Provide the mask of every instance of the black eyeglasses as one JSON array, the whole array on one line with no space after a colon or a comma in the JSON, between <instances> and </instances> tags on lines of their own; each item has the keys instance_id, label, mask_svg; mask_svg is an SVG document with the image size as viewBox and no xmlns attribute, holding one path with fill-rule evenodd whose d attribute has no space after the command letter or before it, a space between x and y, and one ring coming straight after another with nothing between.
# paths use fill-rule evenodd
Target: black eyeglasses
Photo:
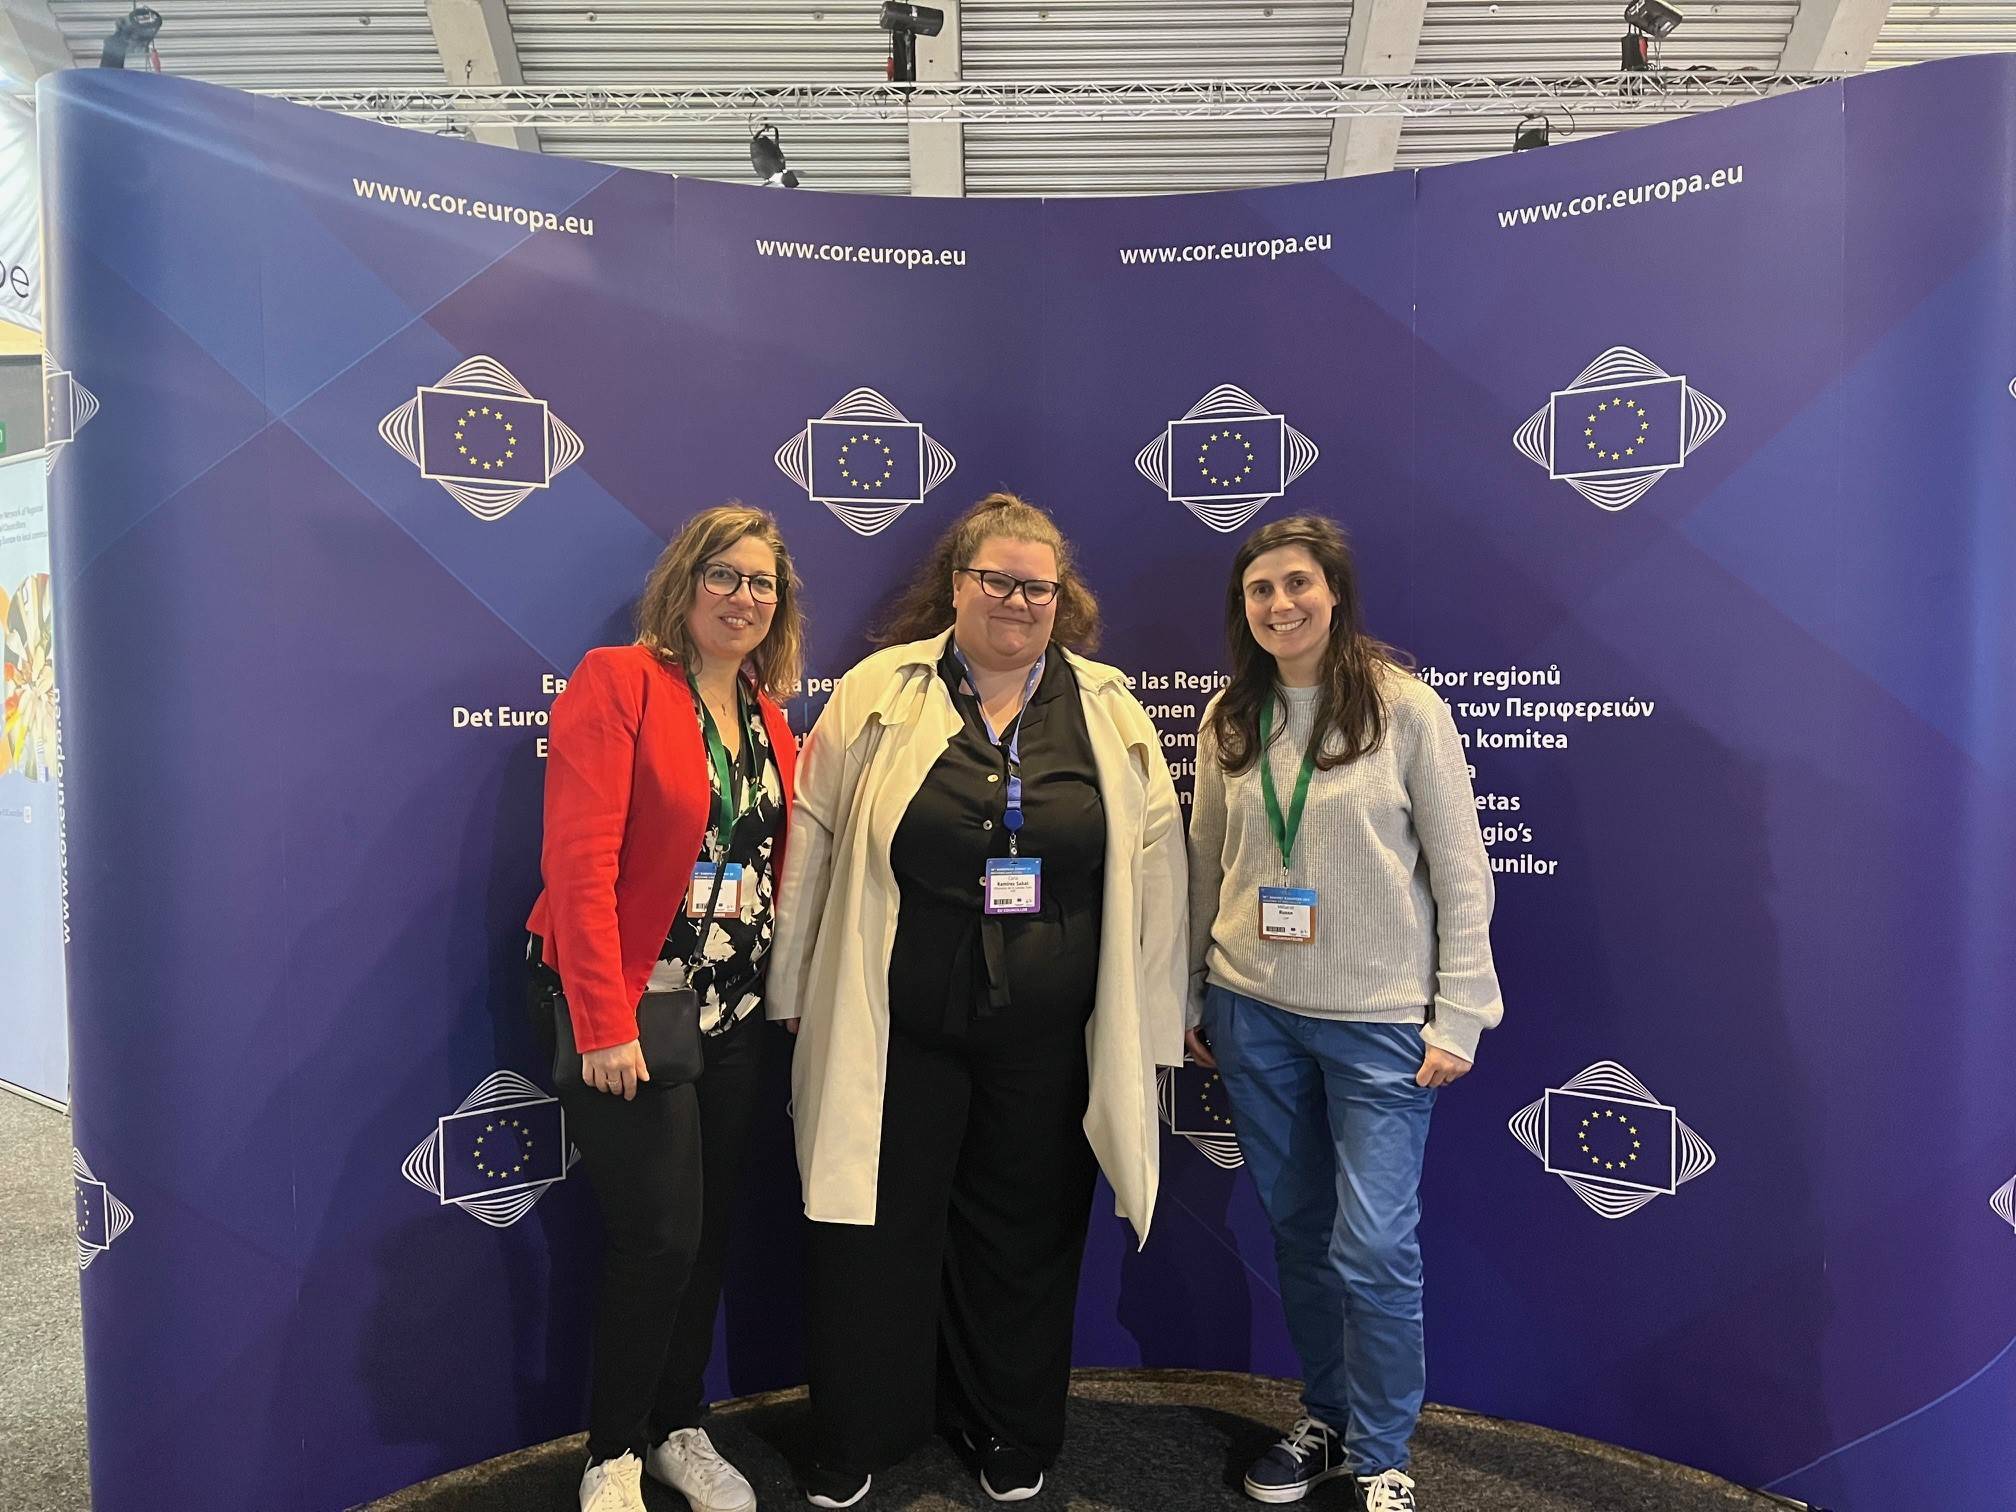
<instances>
[{"instance_id":1,"label":"black eyeglasses","mask_svg":"<svg viewBox=\"0 0 2016 1512\"><path fill-rule=\"evenodd\" d=\"M727 597L734 595L746 582L753 600L762 603L775 603L779 595L779 578L771 573L747 574L721 563L707 563L695 568L703 587L716 596Z\"/></svg>"},{"instance_id":2,"label":"black eyeglasses","mask_svg":"<svg viewBox=\"0 0 2016 1512\"><path fill-rule=\"evenodd\" d=\"M963 567L953 570L976 576L983 592L996 599L1007 600L1019 589L1030 607L1045 606L1055 600L1061 588L1060 582L1052 580L1018 578L1001 571Z\"/></svg>"}]
</instances>

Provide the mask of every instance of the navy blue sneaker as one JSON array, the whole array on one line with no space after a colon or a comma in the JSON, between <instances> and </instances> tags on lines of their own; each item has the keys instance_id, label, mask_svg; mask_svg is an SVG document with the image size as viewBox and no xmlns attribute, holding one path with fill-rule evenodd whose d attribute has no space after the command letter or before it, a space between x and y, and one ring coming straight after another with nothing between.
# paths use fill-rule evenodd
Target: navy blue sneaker
<instances>
[{"instance_id":1,"label":"navy blue sneaker","mask_svg":"<svg viewBox=\"0 0 2016 1512\"><path fill-rule=\"evenodd\" d=\"M1244 1478L1244 1489L1251 1498L1268 1503L1287 1503L1301 1501L1312 1487L1351 1474L1341 1436L1323 1422L1306 1415L1298 1419L1287 1436L1274 1445L1253 1464Z\"/></svg>"}]
</instances>

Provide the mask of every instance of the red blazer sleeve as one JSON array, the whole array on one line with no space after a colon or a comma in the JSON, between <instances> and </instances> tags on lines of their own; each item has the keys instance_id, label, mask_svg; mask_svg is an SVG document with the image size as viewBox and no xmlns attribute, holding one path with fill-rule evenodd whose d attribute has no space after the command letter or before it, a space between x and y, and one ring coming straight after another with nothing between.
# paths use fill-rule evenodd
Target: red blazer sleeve
<instances>
[{"instance_id":1,"label":"red blazer sleeve","mask_svg":"<svg viewBox=\"0 0 2016 1512\"><path fill-rule=\"evenodd\" d=\"M635 1006L624 979L616 892L643 710L643 685L614 658L591 650L554 702L550 716L541 865L546 891L547 916L563 978L578 1049L582 1053L626 1043L637 1036Z\"/></svg>"}]
</instances>

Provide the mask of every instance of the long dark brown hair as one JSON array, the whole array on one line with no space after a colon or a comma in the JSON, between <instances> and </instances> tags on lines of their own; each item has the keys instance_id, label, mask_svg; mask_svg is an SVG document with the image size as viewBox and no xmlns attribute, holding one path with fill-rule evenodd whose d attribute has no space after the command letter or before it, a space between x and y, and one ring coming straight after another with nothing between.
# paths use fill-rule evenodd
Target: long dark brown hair
<instances>
[{"instance_id":1,"label":"long dark brown hair","mask_svg":"<svg viewBox=\"0 0 2016 1512\"><path fill-rule=\"evenodd\" d=\"M1266 701L1276 696L1277 667L1274 657L1259 646L1246 619L1243 575L1260 556L1283 547L1300 546L1316 561L1337 601L1318 678L1319 694L1310 746L1320 770L1330 770L1378 749L1386 733L1387 709L1380 683L1388 668L1411 669L1413 658L1365 633L1352 556L1345 533L1331 519L1303 514L1272 522L1247 535L1234 557L1225 597L1226 631L1232 659L1232 679L1213 708L1211 730L1223 771L1235 775L1251 767L1260 755L1259 720ZM1274 732L1278 740L1285 721Z\"/></svg>"},{"instance_id":2,"label":"long dark brown hair","mask_svg":"<svg viewBox=\"0 0 2016 1512\"><path fill-rule=\"evenodd\" d=\"M1046 511L1010 493L996 491L971 506L938 539L874 636L880 645L904 644L938 635L954 624L953 577L955 569L968 567L984 542L997 537L1047 545L1055 552L1060 587L1051 639L1075 652L1089 653L1098 647L1101 617L1096 599L1078 575L1070 545Z\"/></svg>"},{"instance_id":3,"label":"long dark brown hair","mask_svg":"<svg viewBox=\"0 0 2016 1512\"><path fill-rule=\"evenodd\" d=\"M764 638L747 660L761 690L779 699L795 694L799 686L805 626L800 605L801 586L778 524L767 512L734 501L698 512L662 553L650 573L637 608L637 641L671 663L697 669L699 659L686 622L698 591L697 570L703 563L749 536L763 541L774 551L779 589L773 619Z\"/></svg>"}]
</instances>

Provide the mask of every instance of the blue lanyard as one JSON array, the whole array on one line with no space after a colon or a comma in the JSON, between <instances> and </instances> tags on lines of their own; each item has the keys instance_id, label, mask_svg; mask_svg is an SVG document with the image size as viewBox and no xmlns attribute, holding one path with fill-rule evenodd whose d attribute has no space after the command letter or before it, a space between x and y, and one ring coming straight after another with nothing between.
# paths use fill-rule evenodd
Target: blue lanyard
<instances>
[{"instance_id":1,"label":"blue lanyard","mask_svg":"<svg viewBox=\"0 0 2016 1512\"><path fill-rule=\"evenodd\" d=\"M1008 831L1011 856L1016 853L1017 837L1024 821L1022 806L1022 781L1020 774L1019 740L1021 732L1020 717L1026 710L1040 679L1047 660L1047 651L1031 668L1016 716L1014 732L1006 747L1008 768L1006 806L1002 825ZM970 665L955 641L950 648L962 671L967 685L973 689L981 720L991 744L999 748L1004 743L986 712L984 700L980 699Z\"/></svg>"}]
</instances>

